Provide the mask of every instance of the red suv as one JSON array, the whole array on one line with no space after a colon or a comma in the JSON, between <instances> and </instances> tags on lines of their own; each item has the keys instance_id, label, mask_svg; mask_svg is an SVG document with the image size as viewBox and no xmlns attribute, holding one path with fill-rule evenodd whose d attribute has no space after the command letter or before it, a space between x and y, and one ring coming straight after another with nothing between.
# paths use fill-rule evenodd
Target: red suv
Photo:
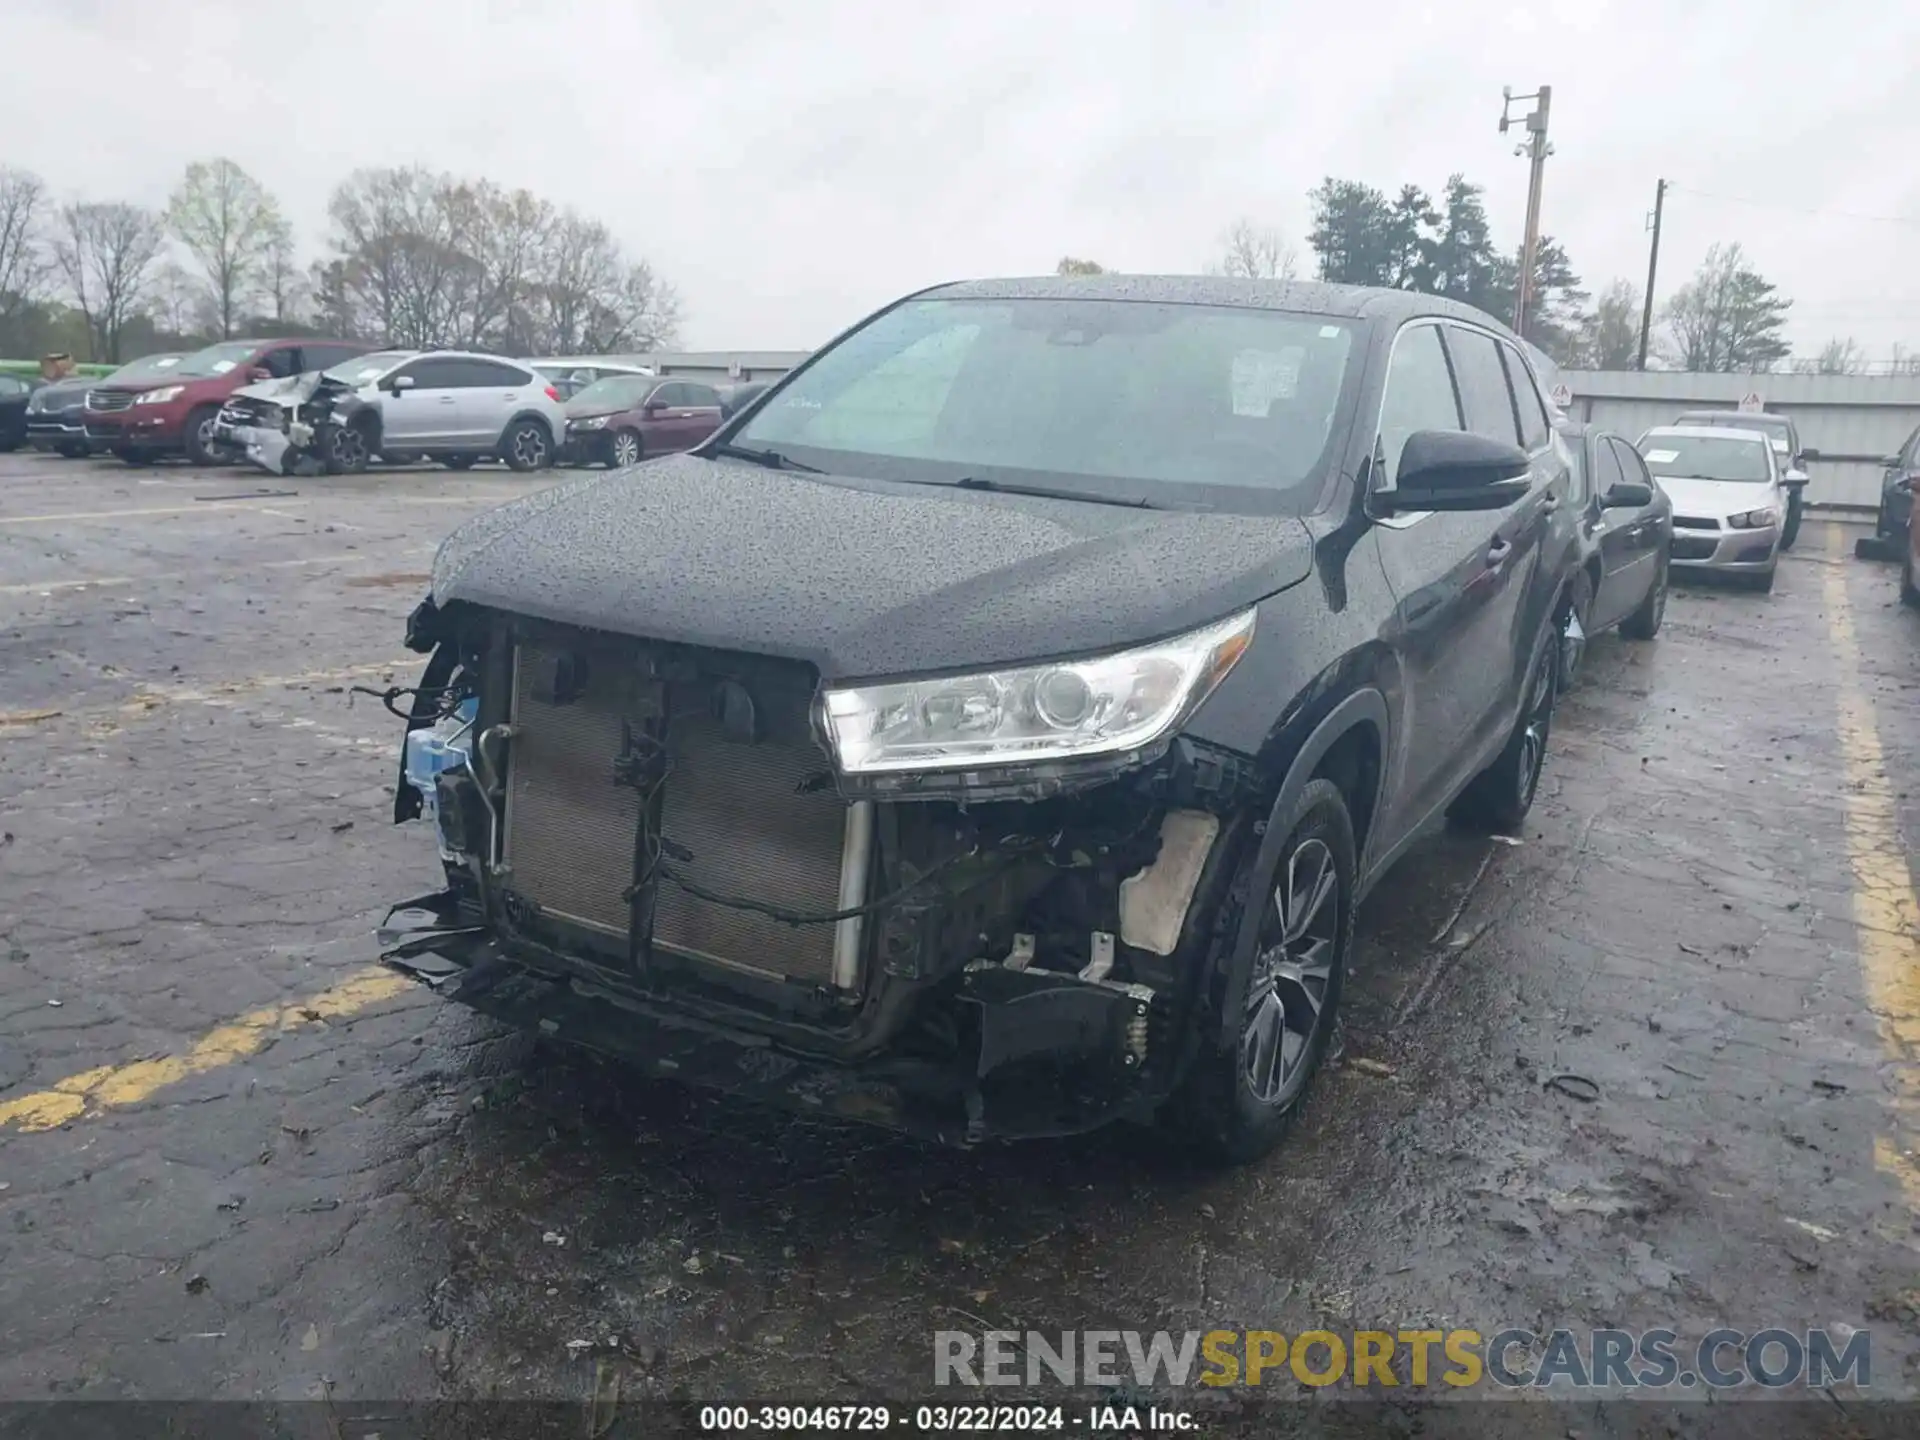
<instances>
[{"instance_id":1,"label":"red suv","mask_svg":"<svg viewBox=\"0 0 1920 1440\"><path fill-rule=\"evenodd\" d=\"M318 339L225 340L187 356L163 375L133 384L103 384L88 392L84 417L86 436L92 447L108 449L130 464L146 464L163 455L183 454L197 465L217 464L220 458L211 447L213 422L225 400L236 390L251 383L328 368L375 348L358 342Z\"/></svg>"}]
</instances>

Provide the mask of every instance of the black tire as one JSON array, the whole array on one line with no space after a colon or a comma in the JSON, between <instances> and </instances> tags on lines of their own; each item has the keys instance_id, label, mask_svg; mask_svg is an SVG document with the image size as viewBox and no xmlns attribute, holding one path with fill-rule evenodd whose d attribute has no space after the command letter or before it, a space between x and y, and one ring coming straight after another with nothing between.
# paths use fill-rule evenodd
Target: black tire
<instances>
[{"instance_id":1,"label":"black tire","mask_svg":"<svg viewBox=\"0 0 1920 1440\"><path fill-rule=\"evenodd\" d=\"M450 470L459 471L465 471L471 469L476 462L477 457L469 455L440 456L440 463Z\"/></svg>"},{"instance_id":2,"label":"black tire","mask_svg":"<svg viewBox=\"0 0 1920 1440\"><path fill-rule=\"evenodd\" d=\"M1774 587L1777 571L1777 562L1760 575L1750 578L1749 583L1751 588L1761 593L1771 593Z\"/></svg>"},{"instance_id":3,"label":"black tire","mask_svg":"<svg viewBox=\"0 0 1920 1440\"><path fill-rule=\"evenodd\" d=\"M198 466L215 466L224 462L214 446L212 428L220 409L215 405L203 405L188 413L183 432L184 447L188 461Z\"/></svg>"},{"instance_id":4,"label":"black tire","mask_svg":"<svg viewBox=\"0 0 1920 1440\"><path fill-rule=\"evenodd\" d=\"M608 468L619 469L639 463L644 457L644 443L639 433L629 428L623 428L614 432L607 440L606 461Z\"/></svg>"},{"instance_id":5,"label":"black tire","mask_svg":"<svg viewBox=\"0 0 1920 1440\"><path fill-rule=\"evenodd\" d=\"M500 457L515 473L528 473L549 467L554 460L554 448L551 434L545 424L537 420L521 419L510 423L502 436L498 451Z\"/></svg>"},{"instance_id":6,"label":"black tire","mask_svg":"<svg viewBox=\"0 0 1920 1440\"><path fill-rule=\"evenodd\" d=\"M372 438L364 426L350 424L329 426L323 442L323 459L326 471L331 475L359 475L367 470L373 454Z\"/></svg>"},{"instance_id":7,"label":"black tire","mask_svg":"<svg viewBox=\"0 0 1920 1440\"><path fill-rule=\"evenodd\" d=\"M1651 640L1658 632L1663 620L1669 588L1669 563L1663 555L1658 562L1656 579L1640 606L1619 624L1620 633L1627 638L1638 640Z\"/></svg>"},{"instance_id":8,"label":"black tire","mask_svg":"<svg viewBox=\"0 0 1920 1440\"><path fill-rule=\"evenodd\" d=\"M1900 597L1903 603L1913 608L1920 609L1920 577L1916 577L1911 544L1902 559L1902 570L1900 582Z\"/></svg>"},{"instance_id":9,"label":"black tire","mask_svg":"<svg viewBox=\"0 0 1920 1440\"><path fill-rule=\"evenodd\" d=\"M143 467L153 464L157 458L154 452L146 450L130 448L114 450L115 456L130 466Z\"/></svg>"},{"instance_id":10,"label":"black tire","mask_svg":"<svg viewBox=\"0 0 1920 1440\"><path fill-rule=\"evenodd\" d=\"M1795 486L1789 492L1780 548L1782 552L1791 549L1800 531L1804 508L1802 487Z\"/></svg>"},{"instance_id":11,"label":"black tire","mask_svg":"<svg viewBox=\"0 0 1920 1440\"><path fill-rule=\"evenodd\" d=\"M1520 828L1534 800L1550 737L1556 690L1553 680L1555 647L1548 642L1529 673L1522 710L1507 743L1493 762L1473 779L1448 809L1448 818L1466 828L1512 834Z\"/></svg>"},{"instance_id":12,"label":"black tire","mask_svg":"<svg viewBox=\"0 0 1920 1440\"><path fill-rule=\"evenodd\" d=\"M1213 1162L1240 1165L1263 1158L1283 1141L1309 1094L1335 1030L1351 938L1356 860L1352 820L1343 794L1330 780L1314 779L1305 786L1288 815L1272 827L1286 835L1272 871L1249 875L1238 925L1257 925L1255 959L1245 986L1221 1002L1243 1021L1231 1051L1203 1042L1180 1089L1165 1108L1161 1121ZM1251 869L1260 866L1256 848L1245 862ZM1321 894L1320 885L1330 874L1332 886Z\"/></svg>"},{"instance_id":13,"label":"black tire","mask_svg":"<svg viewBox=\"0 0 1920 1440\"><path fill-rule=\"evenodd\" d=\"M85 458L90 452L89 447L83 444L77 444L70 442L62 442L55 447L55 452L64 458L73 459Z\"/></svg>"}]
</instances>

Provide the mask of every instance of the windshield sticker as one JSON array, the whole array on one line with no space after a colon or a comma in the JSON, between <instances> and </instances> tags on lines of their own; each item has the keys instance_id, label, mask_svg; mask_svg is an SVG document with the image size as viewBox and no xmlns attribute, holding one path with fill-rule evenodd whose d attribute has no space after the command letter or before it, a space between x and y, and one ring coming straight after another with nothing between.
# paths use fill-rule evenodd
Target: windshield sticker
<instances>
[{"instance_id":1,"label":"windshield sticker","mask_svg":"<svg viewBox=\"0 0 1920 1440\"><path fill-rule=\"evenodd\" d=\"M1650 463L1670 463L1676 460L1678 455L1677 451L1661 449L1646 451L1645 460Z\"/></svg>"}]
</instances>

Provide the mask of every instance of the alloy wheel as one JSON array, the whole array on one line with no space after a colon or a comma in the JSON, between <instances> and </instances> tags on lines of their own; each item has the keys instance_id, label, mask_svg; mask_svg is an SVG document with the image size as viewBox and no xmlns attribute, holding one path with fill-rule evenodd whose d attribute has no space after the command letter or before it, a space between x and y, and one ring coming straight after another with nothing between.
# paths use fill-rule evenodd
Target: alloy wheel
<instances>
[{"instance_id":1,"label":"alloy wheel","mask_svg":"<svg viewBox=\"0 0 1920 1440\"><path fill-rule=\"evenodd\" d=\"M344 469L352 469L364 463L367 456L365 436L359 429L349 426L336 429L333 433L332 450L335 461Z\"/></svg>"},{"instance_id":2,"label":"alloy wheel","mask_svg":"<svg viewBox=\"0 0 1920 1440\"><path fill-rule=\"evenodd\" d=\"M517 430L511 443L515 459L528 469L538 469L546 462L547 444L544 433L535 426L529 425Z\"/></svg>"},{"instance_id":3,"label":"alloy wheel","mask_svg":"<svg viewBox=\"0 0 1920 1440\"><path fill-rule=\"evenodd\" d=\"M1519 753L1522 809L1531 804L1543 766L1551 720L1553 696L1553 666L1544 659L1530 691Z\"/></svg>"},{"instance_id":4,"label":"alloy wheel","mask_svg":"<svg viewBox=\"0 0 1920 1440\"><path fill-rule=\"evenodd\" d=\"M636 464L639 456L639 447L637 439L631 433L621 432L614 437L612 451L615 468L623 468Z\"/></svg>"},{"instance_id":5,"label":"alloy wheel","mask_svg":"<svg viewBox=\"0 0 1920 1440\"><path fill-rule=\"evenodd\" d=\"M1312 1053L1330 986L1340 923L1339 874L1331 848L1319 838L1303 839L1286 860L1273 893L1273 911L1263 927L1263 948L1255 959L1246 1002L1241 1044L1242 1074L1254 1098L1267 1106L1284 1106L1298 1094L1307 1076L1306 1058Z\"/></svg>"}]
</instances>

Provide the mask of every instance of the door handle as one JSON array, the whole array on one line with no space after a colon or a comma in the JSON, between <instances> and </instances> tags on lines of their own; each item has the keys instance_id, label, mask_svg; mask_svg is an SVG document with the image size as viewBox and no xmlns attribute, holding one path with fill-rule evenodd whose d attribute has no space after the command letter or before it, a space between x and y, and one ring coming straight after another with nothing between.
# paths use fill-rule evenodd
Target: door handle
<instances>
[{"instance_id":1,"label":"door handle","mask_svg":"<svg viewBox=\"0 0 1920 1440\"><path fill-rule=\"evenodd\" d=\"M1549 492L1544 497L1540 507L1543 512L1550 512L1558 508L1560 500L1558 495Z\"/></svg>"},{"instance_id":2,"label":"door handle","mask_svg":"<svg viewBox=\"0 0 1920 1440\"><path fill-rule=\"evenodd\" d=\"M1486 553L1485 561L1487 569L1497 569L1503 566L1512 553L1514 547L1511 541L1502 537L1496 538Z\"/></svg>"}]
</instances>

